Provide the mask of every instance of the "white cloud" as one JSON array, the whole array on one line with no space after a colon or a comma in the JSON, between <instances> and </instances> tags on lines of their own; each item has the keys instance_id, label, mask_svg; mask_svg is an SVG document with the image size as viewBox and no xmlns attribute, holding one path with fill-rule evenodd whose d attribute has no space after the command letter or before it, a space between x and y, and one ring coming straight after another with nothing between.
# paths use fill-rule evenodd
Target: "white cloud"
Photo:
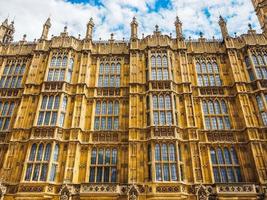
<instances>
[{"instance_id":1,"label":"white cloud","mask_svg":"<svg viewBox=\"0 0 267 200\"><path fill-rule=\"evenodd\" d=\"M239 34L245 33L248 29L247 24L252 23L255 28L260 31L259 25L251 2L247 0L214 0L210 1L204 0L170 0L172 4L171 9L161 8L157 12L150 8L155 8L156 0L101 0L102 5L82 4L75 4L62 0L0 0L0 20L4 20L9 15L11 20L15 15L15 40L20 40L23 34L27 34L27 39L32 40L40 37L42 30L42 26L48 16L51 16L52 27L49 34L57 35L64 30L62 29L67 23L69 34L76 36L80 33L83 38L86 31L86 25L90 17L93 17L95 25L94 39L108 39L113 31L116 39L129 38L130 34L130 23L133 16L136 16L139 23L139 38L143 32L146 36L154 31L154 26L158 24L163 33L169 34L171 31L174 35L174 26L175 16L178 14L183 24L184 32L187 39L190 35L193 37L197 37L198 32L202 31L206 37L210 38L213 36L220 37L219 27L217 22L220 14L227 18L229 31L232 35L235 31ZM210 17L206 16L204 10L208 10Z\"/></svg>"}]
</instances>

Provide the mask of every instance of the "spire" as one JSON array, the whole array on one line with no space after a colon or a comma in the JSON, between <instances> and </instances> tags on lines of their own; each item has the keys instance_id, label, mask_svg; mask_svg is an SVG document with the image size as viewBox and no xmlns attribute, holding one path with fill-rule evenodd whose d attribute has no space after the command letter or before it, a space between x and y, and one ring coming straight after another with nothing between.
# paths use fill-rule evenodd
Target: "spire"
<instances>
[{"instance_id":1,"label":"spire","mask_svg":"<svg viewBox=\"0 0 267 200\"><path fill-rule=\"evenodd\" d=\"M222 35L224 39L228 37L229 37L229 35L226 22L222 16L220 16L219 19L219 23Z\"/></svg>"},{"instance_id":2,"label":"spire","mask_svg":"<svg viewBox=\"0 0 267 200\"><path fill-rule=\"evenodd\" d=\"M13 20L9 26L8 22L8 18L6 18L2 24L0 26L0 42L4 43L8 43L12 41L13 39L13 35L15 31L14 24Z\"/></svg>"},{"instance_id":3,"label":"spire","mask_svg":"<svg viewBox=\"0 0 267 200\"><path fill-rule=\"evenodd\" d=\"M87 26L86 39L92 40L93 35L93 31L94 25L93 18L90 18L89 23L88 21Z\"/></svg>"},{"instance_id":4,"label":"spire","mask_svg":"<svg viewBox=\"0 0 267 200\"><path fill-rule=\"evenodd\" d=\"M176 37L179 38L183 38L182 27L182 23L179 18L180 17L176 16L175 26L176 30Z\"/></svg>"},{"instance_id":5,"label":"spire","mask_svg":"<svg viewBox=\"0 0 267 200\"><path fill-rule=\"evenodd\" d=\"M137 39L138 37L138 24L136 20L136 17L133 17L131 24L131 39Z\"/></svg>"},{"instance_id":6,"label":"spire","mask_svg":"<svg viewBox=\"0 0 267 200\"><path fill-rule=\"evenodd\" d=\"M2 24L4 26L8 26L8 18L6 18Z\"/></svg>"},{"instance_id":7,"label":"spire","mask_svg":"<svg viewBox=\"0 0 267 200\"><path fill-rule=\"evenodd\" d=\"M50 17L46 20L46 21L44 25L43 24L43 29L41 39L47 39L48 37L49 30L51 26Z\"/></svg>"}]
</instances>

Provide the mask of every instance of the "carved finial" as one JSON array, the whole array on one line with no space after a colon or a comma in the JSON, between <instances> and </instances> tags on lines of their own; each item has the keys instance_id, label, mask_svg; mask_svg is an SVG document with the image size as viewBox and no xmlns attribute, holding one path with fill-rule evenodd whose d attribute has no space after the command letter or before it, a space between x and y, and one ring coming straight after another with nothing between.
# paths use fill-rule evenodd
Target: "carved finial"
<instances>
[{"instance_id":1,"label":"carved finial","mask_svg":"<svg viewBox=\"0 0 267 200\"><path fill-rule=\"evenodd\" d=\"M64 33L67 33L67 28L68 28L66 24L64 27Z\"/></svg>"},{"instance_id":2,"label":"carved finial","mask_svg":"<svg viewBox=\"0 0 267 200\"><path fill-rule=\"evenodd\" d=\"M144 39L144 33L142 33L142 39Z\"/></svg>"},{"instance_id":3,"label":"carved finial","mask_svg":"<svg viewBox=\"0 0 267 200\"><path fill-rule=\"evenodd\" d=\"M249 30L252 30L252 24L250 23L248 24Z\"/></svg>"},{"instance_id":4,"label":"carved finial","mask_svg":"<svg viewBox=\"0 0 267 200\"><path fill-rule=\"evenodd\" d=\"M237 37L237 33L235 31L234 36L235 34L235 39Z\"/></svg>"},{"instance_id":5,"label":"carved finial","mask_svg":"<svg viewBox=\"0 0 267 200\"><path fill-rule=\"evenodd\" d=\"M201 32L199 34L201 39L202 37L203 39L203 32Z\"/></svg>"},{"instance_id":6,"label":"carved finial","mask_svg":"<svg viewBox=\"0 0 267 200\"><path fill-rule=\"evenodd\" d=\"M114 38L114 33L111 33L110 36L111 36L110 40L113 40Z\"/></svg>"},{"instance_id":7,"label":"carved finial","mask_svg":"<svg viewBox=\"0 0 267 200\"><path fill-rule=\"evenodd\" d=\"M138 37L138 24L136 20L136 17L134 16L130 25L131 25L131 39L137 39Z\"/></svg>"},{"instance_id":8,"label":"carved finial","mask_svg":"<svg viewBox=\"0 0 267 200\"><path fill-rule=\"evenodd\" d=\"M25 34L24 33L22 41L26 41L26 39L27 35Z\"/></svg>"},{"instance_id":9,"label":"carved finial","mask_svg":"<svg viewBox=\"0 0 267 200\"><path fill-rule=\"evenodd\" d=\"M159 26L157 25L155 25L155 31L158 32L159 30Z\"/></svg>"},{"instance_id":10,"label":"carved finial","mask_svg":"<svg viewBox=\"0 0 267 200\"><path fill-rule=\"evenodd\" d=\"M78 34L78 39L80 39L81 35L82 34Z\"/></svg>"}]
</instances>

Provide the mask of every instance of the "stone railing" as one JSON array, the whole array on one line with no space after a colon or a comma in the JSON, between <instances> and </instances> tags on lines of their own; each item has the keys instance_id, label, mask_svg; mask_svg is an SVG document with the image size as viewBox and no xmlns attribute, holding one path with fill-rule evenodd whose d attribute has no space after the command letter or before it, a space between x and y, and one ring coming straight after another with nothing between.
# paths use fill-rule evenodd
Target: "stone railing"
<instances>
[{"instance_id":1,"label":"stone railing","mask_svg":"<svg viewBox=\"0 0 267 200\"><path fill-rule=\"evenodd\" d=\"M219 194L226 193L230 194L231 193L236 193L234 194L241 193L239 194L244 193L248 194L249 193L254 194L258 193L256 191L256 186L253 184L241 184L235 183L237 184L233 184L217 185L216 188L216 192Z\"/></svg>"}]
</instances>

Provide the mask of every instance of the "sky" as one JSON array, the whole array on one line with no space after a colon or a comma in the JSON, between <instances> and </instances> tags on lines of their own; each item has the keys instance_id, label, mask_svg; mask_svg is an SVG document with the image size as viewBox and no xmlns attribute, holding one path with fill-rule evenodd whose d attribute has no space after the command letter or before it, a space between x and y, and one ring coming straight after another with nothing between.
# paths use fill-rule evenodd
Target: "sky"
<instances>
[{"instance_id":1,"label":"sky","mask_svg":"<svg viewBox=\"0 0 267 200\"><path fill-rule=\"evenodd\" d=\"M95 24L93 40L108 40L113 32L115 40L129 39L130 35L130 24L134 15L137 19L138 23L138 34L140 39L143 35L151 35L155 29L155 25L158 25L163 34L171 34L175 37L175 31L174 22L177 15L183 23L183 31L185 38L198 38L201 31L206 38L221 38L220 29L218 23L219 16L221 15L226 19L229 32L232 35L236 34L240 35L247 32L249 23L251 23L253 28L260 32L260 27L251 0L0 0L0 21L4 21L8 16L10 22L14 19L16 31L14 37L15 41L21 40L25 33L28 41L40 38L43 25L47 18L50 17L52 26L50 30L49 37L58 35L63 32L64 26L67 26L69 34L76 37L80 34L82 39L85 37L86 29L86 25L92 16Z\"/></svg>"}]
</instances>

